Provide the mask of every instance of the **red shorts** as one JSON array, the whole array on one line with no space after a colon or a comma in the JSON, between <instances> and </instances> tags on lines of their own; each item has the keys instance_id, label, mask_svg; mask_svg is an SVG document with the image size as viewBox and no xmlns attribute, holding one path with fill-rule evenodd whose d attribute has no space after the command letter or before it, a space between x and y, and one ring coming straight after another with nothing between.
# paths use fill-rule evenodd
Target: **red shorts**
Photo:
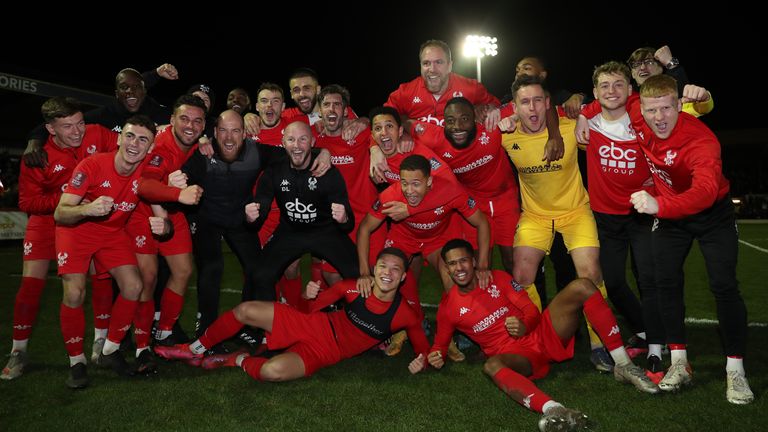
<instances>
[{"instance_id":1,"label":"red shorts","mask_svg":"<svg viewBox=\"0 0 768 432\"><path fill-rule=\"evenodd\" d=\"M42 260L52 260L56 259L55 237L55 226L52 217L48 221L48 217L43 217L32 215L29 219L24 239L23 261Z\"/></svg>"},{"instance_id":2,"label":"red shorts","mask_svg":"<svg viewBox=\"0 0 768 432\"><path fill-rule=\"evenodd\" d=\"M337 344L334 333L326 313L318 312L307 314L299 311L288 305L274 302L274 317L272 327L272 332L267 333L268 346L270 350L283 349L295 353L301 357L305 366L305 376L310 376L321 368L335 364L342 360L342 356Z\"/></svg>"},{"instance_id":3,"label":"red shorts","mask_svg":"<svg viewBox=\"0 0 768 432\"><path fill-rule=\"evenodd\" d=\"M424 239L401 235L401 231L397 232L390 231L385 242L384 247L395 247L400 249L410 257L420 252L425 258L432 253L441 249L447 241L456 238L464 238L461 224L465 222L462 216L458 214L453 214L448 223L448 227L440 234L432 238Z\"/></svg>"},{"instance_id":4,"label":"red shorts","mask_svg":"<svg viewBox=\"0 0 768 432\"><path fill-rule=\"evenodd\" d=\"M485 198L475 198L479 209L482 210L489 222L491 230L491 246L495 245L512 247L514 244L514 237L516 229L520 216L520 210L517 197L511 194L506 194L491 199ZM462 218L461 224L465 239L471 243L477 249L477 229Z\"/></svg>"},{"instance_id":5,"label":"red shorts","mask_svg":"<svg viewBox=\"0 0 768 432\"><path fill-rule=\"evenodd\" d=\"M132 248L130 239L124 230L109 232L90 229L81 229L69 227L56 227L56 247L58 266L58 274L84 274L88 273L90 263L93 258L96 274L105 273L114 268L124 265L130 265L137 266L136 256Z\"/></svg>"},{"instance_id":6,"label":"red shorts","mask_svg":"<svg viewBox=\"0 0 768 432\"><path fill-rule=\"evenodd\" d=\"M278 207L272 207L266 220L260 229L258 233L262 249L266 244L271 238L279 224L280 220L280 212Z\"/></svg>"},{"instance_id":7,"label":"red shorts","mask_svg":"<svg viewBox=\"0 0 768 432\"><path fill-rule=\"evenodd\" d=\"M135 254L144 254L155 255L159 253L163 256L169 256L187 253L192 253L192 240L187 221L183 213L175 212L168 215L173 224L173 236L169 239L158 241L152 234L148 220L136 214L132 215L126 227L126 231L132 240L133 250Z\"/></svg>"},{"instance_id":8,"label":"red shorts","mask_svg":"<svg viewBox=\"0 0 768 432\"><path fill-rule=\"evenodd\" d=\"M560 362L573 358L574 352L574 341L573 337L564 345L552 326L549 310L545 308L539 324L533 332L520 339L509 338L509 342L496 347L491 351L485 353L489 356L505 353L518 354L524 356L530 361L532 368L530 379L537 379L545 377L548 373L551 362Z\"/></svg>"}]
</instances>

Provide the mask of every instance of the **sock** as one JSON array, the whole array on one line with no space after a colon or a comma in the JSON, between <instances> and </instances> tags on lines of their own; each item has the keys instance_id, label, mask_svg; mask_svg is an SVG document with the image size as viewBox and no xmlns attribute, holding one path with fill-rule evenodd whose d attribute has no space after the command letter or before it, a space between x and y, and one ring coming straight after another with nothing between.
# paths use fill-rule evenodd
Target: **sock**
<instances>
[{"instance_id":1,"label":"sock","mask_svg":"<svg viewBox=\"0 0 768 432\"><path fill-rule=\"evenodd\" d=\"M172 330L157 330L156 335L156 339L159 340L163 340L167 338L172 334Z\"/></svg>"},{"instance_id":2,"label":"sock","mask_svg":"<svg viewBox=\"0 0 768 432\"><path fill-rule=\"evenodd\" d=\"M70 362L70 366L73 366L78 363L86 364L87 362L84 354L80 354L75 356L70 356L69 358Z\"/></svg>"},{"instance_id":3,"label":"sock","mask_svg":"<svg viewBox=\"0 0 768 432\"><path fill-rule=\"evenodd\" d=\"M107 338L107 342L112 342L119 346L131 324L136 313L136 309L138 305L138 301L134 300L127 300L121 293L115 301L112 310L108 334ZM104 353L106 353L106 344Z\"/></svg>"},{"instance_id":4,"label":"sock","mask_svg":"<svg viewBox=\"0 0 768 432\"><path fill-rule=\"evenodd\" d=\"M98 279L95 275L91 275L92 301L92 305L94 317L94 328L99 329L108 329L109 323L113 301L112 278Z\"/></svg>"},{"instance_id":5,"label":"sock","mask_svg":"<svg viewBox=\"0 0 768 432\"><path fill-rule=\"evenodd\" d=\"M247 357L242 360L240 365L245 372L254 379L262 382L261 373L261 368L268 360L267 358L259 357Z\"/></svg>"},{"instance_id":6,"label":"sock","mask_svg":"<svg viewBox=\"0 0 768 432\"><path fill-rule=\"evenodd\" d=\"M603 346L603 342L597 332L592 326L592 324L587 317L586 323L591 346L592 350ZM600 283L596 285L603 299L607 299L607 291L603 280ZM610 346L608 349L611 350ZM585 315L586 317L586 310Z\"/></svg>"},{"instance_id":7,"label":"sock","mask_svg":"<svg viewBox=\"0 0 768 432\"><path fill-rule=\"evenodd\" d=\"M204 347L212 347L221 342L228 339L238 333L238 332L243 326L243 324L237 320L232 309L219 317L205 332L198 340Z\"/></svg>"},{"instance_id":8,"label":"sock","mask_svg":"<svg viewBox=\"0 0 768 432\"><path fill-rule=\"evenodd\" d=\"M190 344L189 347L190 351L195 354L200 354L204 353L207 349L200 341L199 339Z\"/></svg>"},{"instance_id":9,"label":"sock","mask_svg":"<svg viewBox=\"0 0 768 432\"><path fill-rule=\"evenodd\" d=\"M13 321L13 340L26 340L29 338L39 310L41 296L45 285L45 280L31 277L22 277L21 285L15 299Z\"/></svg>"},{"instance_id":10,"label":"sock","mask_svg":"<svg viewBox=\"0 0 768 432\"><path fill-rule=\"evenodd\" d=\"M683 362L687 363L687 348L686 344L669 344L670 351L671 355L671 361L673 364L677 362Z\"/></svg>"},{"instance_id":11,"label":"sock","mask_svg":"<svg viewBox=\"0 0 768 432\"><path fill-rule=\"evenodd\" d=\"M743 357L739 356L727 356L727 360L726 369L727 372L731 371L735 371L744 376L745 375L745 370L743 364Z\"/></svg>"},{"instance_id":12,"label":"sock","mask_svg":"<svg viewBox=\"0 0 768 432\"><path fill-rule=\"evenodd\" d=\"M104 346L102 350L102 354L106 356L111 354L115 352L119 349L120 345L120 343L118 343L114 342L109 339L107 339Z\"/></svg>"},{"instance_id":13,"label":"sock","mask_svg":"<svg viewBox=\"0 0 768 432\"><path fill-rule=\"evenodd\" d=\"M631 363L631 360L624 347L622 346L618 348L610 351L609 352L615 364L621 366Z\"/></svg>"},{"instance_id":14,"label":"sock","mask_svg":"<svg viewBox=\"0 0 768 432\"><path fill-rule=\"evenodd\" d=\"M652 354L653 355L657 356L660 360L662 357L662 345L660 344L649 344L648 347L648 356L649 358Z\"/></svg>"},{"instance_id":15,"label":"sock","mask_svg":"<svg viewBox=\"0 0 768 432\"><path fill-rule=\"evenodd\" d=\"M12 348L11 352L19 351L23 351L25 352L27 351L28 343L28 339L18 340L14 339L12 342Z\"/></svg>"},{"instance_id":16,"label":"sock","mask_svg":"<svg viewBox=\"0 0 768 432\"><path fill-rule=\"evenodd\" d=\"M644 340L646 340L646 332L640 332L636 333L636 336Z\"/></svg>"},{"instance_id":17,"label":"sock","mask_svg":"<svg viewBox=\"0 0 768 432\"><path fill-rule=\"evenodd\" d=\"M533 283L525 287L525 289L529 297L534 304L538 309L541 313L542 309L541 299L534 283Z\"/></svg>"},{"instance_id":18,"label":"sock","mask_svg":"<svg viewBox=\"0 0 768 432\"><path fill-rule=\"evenodd\" d=\"M135 355L137 359L143 351L145 351L149 350L149 346L144 346L146 347L138 348L136 349L136 353Z\"/></svg>"},{"instance_id":19,"label":"sock","mask_svg":"<svg viewBox=\"0 0 768 432\"><path fill-rule=\"evenodd\" d=\"M322 268L323 266L322 261L313 259L310 267L311 273L311 280L316 281L320 281L320 289L323 290L329 288L323 277L322 272Z\"/></svg>"},{"instance_id":20,"label":"sock","mask_svg":"<svg viewBox=\"0 0 768 432\"><path fill-rule=\"evenodd\" d=\"M542 413L547 413L550 409L560 407L564 407L563 405L553 400L551 400L547 402L542 406Z\"/></svg>"},{"instance_id":21,"label":"sock","mask_svg":"<svg viewBox=\"0 0 768 432\"><path fill-rule=\"evenodd\" d=\"M600 293L593 293L584 303L583 310L585 315L598 335L609 351L613 351L620 347L623 348L623 344L617 322L608 305Z\"/></svg>"},{"instance_id":22,"label":"sock","mask_svg":"<svg viewBox=\"0 0 768 432\"><path fill-rule=\"evenodd\" d=\"M101 338L106 339L108 332L108 328L94 328L94 340L100 339Z\"/></svg>"},{"instance_id":23,"label":"sock","mask_svg":"<svg viewBox=\"0 0 768 432\"><path fill-rule=\"evenodd\" d=\"M85 322L84 311L82 306L71 308L62 303L60 307L60 323L66 351L71 358L83 355L83 343L85 331ZM83 363L85 363L85 359L83 356Z\"/></svg>"},{"instance_id":24,"label":"sock","mask_svg":"<svg viewBox=\"0 0 768 432\"><path fill-rule=\"evenodd\" d=\"M542 413L543 405L552 400L552 398L539 389L534 383L527 378L509 368L501 368L492 378L495 384L505 393L514 399L522 399L518 403L533 411Z\"/></svg>"},{"instance_id":25,"label":"sock","mask_svg":"<svg viewBox=\"0 0 768 432\"><path fill-rule=\"evenodd\" d=\"M406 276L405 280L400 287L400 292L403 297L408 303L408 304L418 315L420 321L424 319L424 313L420 303L418 289L418 285L415 278L413 276L412 272L409 271Z\"/></svg>"},{"instance_id":26,"label":"sock","mask_svg":"<svg viewBox=\"0 0 768 432\"><path fill-rule=\"evenodd\" d=\"M147 301L139 301L137 305L133 320L135 341L137 350L142 348L149 347L151 336L151 330L154 311L154 300Z\"/></svg>"},{"instance_id":27,"label":"sock","mask_svg":"<svg viewBox=\"0 0 768 432\"><path fill-rule=\"evenodd\" d=\"M163 293L161 301L161 314L157 328L163 331L168 330L172 330L174 324L178 319L182 309L184 300L183 296L174 292L169 288L167 286Z\"/></svg>"}]
</instances>

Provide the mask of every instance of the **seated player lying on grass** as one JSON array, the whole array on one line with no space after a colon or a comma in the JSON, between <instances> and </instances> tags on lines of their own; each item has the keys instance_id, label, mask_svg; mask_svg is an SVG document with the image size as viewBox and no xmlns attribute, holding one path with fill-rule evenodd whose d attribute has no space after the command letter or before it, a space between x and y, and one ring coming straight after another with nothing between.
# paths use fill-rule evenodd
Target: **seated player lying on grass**
<instances>
[{"instance_id":1,"label":"seated player lying on grass","mask_svg":"<svg viewBox=\"0 0 768 432\"><path fill-rule=\"evenodd\" d=\"M312 300L310 313L303 313L285 304L255 301L245 302L218 318L206 331L202 337L190 344L181 344L170 347L156 346L156 353L167 359L181 359L208 369L224 366L240 367L253 378L262 381L286 381L312 375L317 370L362 353L390 337L396 331L405 329L420 359L425 358L429 345L421 325L421 319L397 291L405 276L407 257L397 248L385 248L377 255L372 295L364 297L358 292L355 279L342 280L320 294L317 282L308 282L304 296ZM234 335L245 325L261 328L267 332L268 349L273 350L286 349L270 359L239 352L203 357L205 350ZM345 308L326 314L320 310L342 298L347 302ZM417 373L425 367L424 361L414 360L409 366L410 373Z\"/></svg>"},{"instance_id":2,"label":"seated player lying on grass","mask_svg":"<svg viewBox=\"0 0 768 432\"><path fill-rule=\"evenodd\" d=\"M542 431L559 430L577 430L587 425L586 416L577 410L566 408L541 391L531 380L546 377L551 362L560 362L573 357L574 335L579 327L582 311L605 344L615 362L614 376L617 381L630 383L644 393L658 393L659 389L645 374L643 369L633 364L625 351L615 318L594 284L589 279L581 278L570 283L553 299L541 315L528 296L523 286L514 281L509 274L498 270L492 271L492 281L487 288L480 288L476 274L474 252L471 245L463 239L452 239L440 251L454 285L440 303L437 314L438 325L434 344L425 360L435 368L443 368L446 350L455 329L462 332L479 345L487 358L483 370L500 388L517 402L534 411L544 413L538 425ZM419 356L410 367L417 370L426 361Z\"/></svg>"}]
</instances>

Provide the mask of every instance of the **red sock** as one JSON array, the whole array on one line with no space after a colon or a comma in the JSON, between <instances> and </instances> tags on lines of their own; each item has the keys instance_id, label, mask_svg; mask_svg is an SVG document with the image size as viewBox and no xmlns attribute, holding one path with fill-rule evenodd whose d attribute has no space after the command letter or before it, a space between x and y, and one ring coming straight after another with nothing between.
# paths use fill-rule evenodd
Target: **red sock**
<instances>
[{"instance_id":1,"label":"red sock","mask_svg":"<svg viewBox=\"0 0 768 432\"><path fill-rule=\"evenodd\" d=\"M311 281L320 281L320 290L329 288L326 283L322 273L323 267L322 261L316 262L313 260L310 267L311 273Z\"/></svg>"},{"instance_id":2,"label":"red sock","mask_svg":"<svg viewBox=\"0 0 768 432\"><path fill-rule=\"evenodd\" d=\"M15 299L13 322L13 340L25 340L29 338L39 310L40 301L45 284L45 280L31 277L23 277L20 287Z\"/></svg>"},{"instance_id":3,"label":"red sock","mask_svg":"<svg viewBox=\"0 0 768 432\"><path fill-rule=\"evenodd\" d=\"M83 343L85 332L85 322L84 311L82 306L71 308L62 303L60 307L60 323L66 351L70 357L74 357L83 354Z\"/></svg>"},{"instance_id":4,"label":"red sock","mask_svg":"<svg viewBox=\"0 0 768 432\"><path fill-rule=\"evenodd\" d=\"M167 286L162 295L161 302L161 313L158 325L158 329L162 331L170 331L179 317L183 307L184 297L174 292L170 289Z\"/></svg>"},{"instance_id":5,"label":"red sock","mask_svg":"<svg viewBox=\"0 0 768 432\"><path fill-rule=\"evenodd\" d=\"M595 291L584 303L583 307L583 311L587 318L607 349L611 351L624 345L623 344L618 325L614 316L606 302L599 291Z\"/></svg>"},{"instance_id":6,"label":"red sock","mask_svg":"<svg viewBox=\"0 0 768 432\"><path fill-rule=\"evenodd\" d=\"M148 347L150 343L151 332L151 328L154 316L154 300L150 300L148 301L139 301L137 305L135 314L133 320L135 341L137 349Z\"/></svg>"},{"instance_id":7,"label":"red sock","mask_svg":"<svg viewBox=\"0 0 768 432\"><path fill-rule=\"evenodd\" d=\"M223 341L228 339L238 333L243 326L243 324L236 319L233 309L217 317L216 321L208 327L203 335L199 339L200 343L206 348L210 348Z\"/></svg>"},{"instance_id":8,"label":"red sock","mask_svg":"<svg viewBox=\"0 0 768 432\"><path fill-rule=\"evenodd\" d=\"M408 271L406 278L400 288L400 293L406 300L411 308L417 312L420 320L424 320L424 313L420 304L418 289L418 285L415 278L413 276L412 272Z\"/></svg>"},{"instance_id":9,"label":"red sock","mask_svg":"<svg viewBox=\"0 0 768 432\"><path fill-rule=\"evenodd\" d=\"M138 301L125 299L122 294L117 297L114 303L111 316L107 339L112 342L118 344L122 341L131 324L136 313L136 309L138 305Z\"/></svg>"},{"instance_id":10,"label":"red sock","mask_svg":"<svg viewBox=\"0 0 768 432\"><path fill-rule=\"evenodd\" d=\"M100 279L95 275L91 275L92 299L92 305L94 317L94 327L98 329L107 329L109 326L109 321L113 304L112 278L104 278Z\"/></svg>"},{"instance_id":11,"label":"red sock","mask_svg":"<svg viewBox=\"0 0 768 432\"><path fill-rule=\"evenodd\" d=\"M262 357L247 357L242 361L241 366L244 371L250 376L258 381L262 381L261 374L261 368L269 359Z\"/></svg>"},{"instance_id":12,"label":"red sock","mask_svg":"<svg viewBox=\"0 0 768 432\"><path fill-rule=\"evenodd\" d=\"M494 375L492 379L501 390L508 395L517 400L518 395L522 400L521 404L530 410L541 413L543 412L542 408L544 404L553 399L538 388L532 381L509 368L502 368Z\"/></svg>"}]
</instances>

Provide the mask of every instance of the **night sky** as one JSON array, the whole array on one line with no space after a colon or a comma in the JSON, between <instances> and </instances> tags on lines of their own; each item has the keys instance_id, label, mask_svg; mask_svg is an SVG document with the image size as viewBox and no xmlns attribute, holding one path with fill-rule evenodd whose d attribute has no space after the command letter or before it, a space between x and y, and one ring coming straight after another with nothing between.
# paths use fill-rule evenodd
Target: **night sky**
<instances>
[{"instance_id":1,"label":"night sky","mask_svg":"<svg viewBox=\"0 0 768 432\"><path fill-rule=\"evenodd\" d=\"M36 28L46 34L48 42L32 45L17 35L3 34L4 48L0 61L0 71L111 94L115 72L126 66L146 71L168 61L180 70L179 82L162 82L149 93L167 105L194 83L208 83L215 89L218 109L223 107L228 89L242 85L253 92L264 81L276 82L287 91L287 77L294 68L304 66L317 70L322 84L340 83L351 91L353 108L362 116L374 105L381 104L398 85L419 76L418 47L429 38L444 39L454 50L454 72L475 78L475 61L461 56L464 35L474 32L498 37L499 56L483 60L483 82L499 99L508 92L517 60L526 55L542 55L548 63L550 87L591 93L591 72L594 66L609 60L625 60L636 47L669 45L686 69L690 80L713 91L716 109L705 120L714 130L765 127L753 101L763 93L764 71L752 67L757 52L764 52L755 39L767 23L758 23L748 11L734 21L741 30L737 32L721 32L720 15L714 10L694 14L683 10L646 10L645 24L638 25L632 10L619 10L606 3L585 8L580 2L567 2L567 6L538 2L534 5L511 0L504 2L462 2L460 7L448 2L409 2L409 8L394 2L364 2L351 7L358 18L341 19L351 12L340 12L341 3L315 2L312 7L270 5L267 13L250 7L221 6L207 10L184 8L153 12L136 7L96 19L87 20L63 10L37 20ZM10 107L8 93L0 91L3 136L6 143L11 129L18 130L39 121L39 102ZM94 50L95 41L111 45L111 49ZM659 1L655 8L668 7Z\"/></svg>"}]
</instances>

